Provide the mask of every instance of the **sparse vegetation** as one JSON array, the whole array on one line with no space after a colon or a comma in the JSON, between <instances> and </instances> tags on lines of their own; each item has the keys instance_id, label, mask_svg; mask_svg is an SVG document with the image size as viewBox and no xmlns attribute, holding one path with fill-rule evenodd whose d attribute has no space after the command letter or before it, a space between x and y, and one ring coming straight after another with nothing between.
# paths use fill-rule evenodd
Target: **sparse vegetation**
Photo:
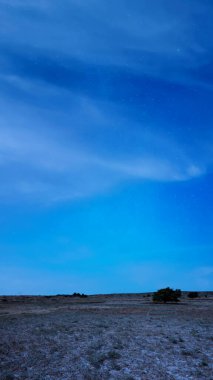
<instances>
[{"instance_id":1,"label":"sparse vegetation","mask_svg":"<svg viewBox=\"0 0 213 380\"><path fill-rule=\"evenodd\" d=\"M180 297L181 297L181 290L179 289L174 290L169 287L167 287L159 290L153 294L153 302L165 303L170 302L178 302Z\"/></svg>"},{"instance_id":2,"label":"sparse vegetation","mask_svg":"<svg viewBox=\"0 0 213 380\"><path fill-rule=\"evenodd\" d=\"M212 325L213 311L212 307L213 293L209 293L208 300L203 297L202 302L193 302L185 297L183 302L177 306L169 303L165 304L152 304L143 294L135 295L89 296L86 300L76 297L51 296L51 299L44 297L6 297L7 302L0 302L0 334L1 338L0 349L0 379L63 380L77 379L82 380L110 380L190 379L212 379L213 354L212 337L213 339Z\"/></svg>"},{"instance_id":3,"label":"sparse vegetation","mask_svg":"<svg viewBox=\"0 0 213 380\"><path fill-rule=\"evenodd\" d=\"M76 293L76 292L72 294L72 297L76 297L85 298L88 296L83 293L82 294L80 293Z\"/></svg>"},{"instance_id":4,"label":"sparse vegetation","mask_svg":"<svg viewBox=\"0 0 213 380\"><path fill-rule=\"evenodd\" d=\"M71 294L57 294L57 297L71 297L86 298L87 296L87 295L83 293L79 293L75 292L74 293L70 295ZM48 297L53 297L51 296L45 296Z\"/></svg>"},{"instance_id":5,"label":"sparse vegetation","mask_svg":"<svg viewBox=\"0 0 213 380\"><path fill-rule=\"evenodd\" d=\"M203 359L200 365L206 367L204 366L208 366L208 363L204 360Z\"/></svg>"}]
</instances>

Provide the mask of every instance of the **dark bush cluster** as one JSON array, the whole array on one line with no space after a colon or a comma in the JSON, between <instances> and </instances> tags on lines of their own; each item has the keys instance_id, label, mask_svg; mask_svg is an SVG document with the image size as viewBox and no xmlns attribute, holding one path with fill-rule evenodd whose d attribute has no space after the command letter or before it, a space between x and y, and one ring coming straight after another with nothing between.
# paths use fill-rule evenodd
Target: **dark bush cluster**
<instances>
[{"instance_id":1,"label":"dark bush cluster","mask_svg":"<svg viewBox=\"0 0 213 380\"><path fill-rule=\"evenodd\" d=\"M181 297L181 290L179 289L174 290L168 287L166 288L161 289L154 293L152 299L154 300L152 301L158 303L174 302L178 302L180 297Z\"/></svg>"},{"instance_id":2,"label":"dark bush cluster","mask_svg":"<svg viewBox=\"0 0 213 380\"><path fill-rule=\"evenodd\" d=\"M57 294L57 297L70 297L68 298L72 297L76 297L83 298L89 297L83 293L78 293L74 292L73 294ZM52 297L50 296L45 296L48 297Z\"/></svg>"},{"instance_id":3,"label":"dark bush cluster","mask_svg":"<svg viewBox=\"0 0 213 380\"><path fill-rule=\"evenodd\" d=\"M82 294L80 293L75 293L77 292L74 293L70 296L75 297L85 298L88 296L83 293Z\"/></svg>"}]
</instances>

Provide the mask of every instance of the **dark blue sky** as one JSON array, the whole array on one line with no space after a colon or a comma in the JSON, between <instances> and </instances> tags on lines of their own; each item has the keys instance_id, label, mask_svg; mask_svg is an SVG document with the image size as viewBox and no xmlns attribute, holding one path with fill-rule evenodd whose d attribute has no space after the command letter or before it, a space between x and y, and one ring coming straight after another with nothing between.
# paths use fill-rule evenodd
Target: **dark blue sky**
<instances>
[{"instance_id":1,"label":"dark blue sky","mask_svg":"<svg viewBox=\"0 0 213 380\"><path fill-rule=\"evenodd\" d=\"M213 127L213 28L213 5L211 0L139 0L132 1L122 0L65 0L61 3L55 0L0 0L0 69L0 250L1 264L0 293L9 294L67 293L78 291L87 293L151 291L164 286L201 290L212 290L213 284Z\"/></svg>"}]
</instances>

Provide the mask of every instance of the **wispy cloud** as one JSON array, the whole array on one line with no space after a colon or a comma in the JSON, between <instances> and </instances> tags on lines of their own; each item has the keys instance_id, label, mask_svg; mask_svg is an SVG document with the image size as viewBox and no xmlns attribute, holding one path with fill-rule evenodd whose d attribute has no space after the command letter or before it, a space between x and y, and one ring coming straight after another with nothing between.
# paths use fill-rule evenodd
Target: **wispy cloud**
<instances>
[{"instance_id":1,"label":"wispy cloud","mask_svg":"<svg viewBox=\"0 0 213 380\"><path fill-rule=\"evenodd\" d=\"M69 68L76 66L87 65L94 70L98 64L104 66L106 73L116 67L125 69L129 75L136 73L171 81L188 84L195 83L210 86L209 78L205 78L199 70L212 64L210 50L212 49L211 24L213 10L210 2L193 1L193 7L190 2L181 3L177 1L162 0L158 2L151 0L148 5L146 1L137 1L132 4L125 1L117 1L116 3L102 2L91 0L87 2L68 1L59 6L57 1L27 2L17 1L11 2L0 1L3 22L3 26L6 31L1 37L0 42L4 45L10 46L11 54L19 50L18 64L23 52L26 54L25 65L30 65L30 55L32 72L36 72L36 64L38 65L37 76L42 60L44 65L42 74L45 74L45 65L44 54L48 55L50 67L51 72L51 59L55 66L55 70L61 66L60 76L68 70L64 62L67 62ZM23 34L26 27L28 31L23 41ZM198 24L199 28L195 29L194 24Z\"/></svg>"},{"instance_id":2,"label":"wispy cloud","mask_svg":"<svg viewBox=\"0 0 213 380\"><path fill-rule=\"evenodd\" d=\"M213 11L212 0L133 0L62 0L0 0L0 49L0 207L2 272L0 292L13 293L108 292L153 290L165 286L200 289L212 287L211 247L212 201L211 187L213 162L212 101L213 78L212 71L213 31L212 27ZM65 241L58 241L59 236L66 237ZM111 195L100 198L100 194Z\"/></svg>"},{"instance_id":3,"label":"wispy cloud","mask_svg":"<svg viewBox=\"0 0 213 380\"><path fill-rule=\"evenodd\" d=\"M88 196L108 190L119 183L131 179L137 178L146 180L175 181L186 180L204 174L204 169L200 164L194 163L179 147L179 159L174 158L174 151L178 147L161 138L156 146L156 136L149 136L149 149L142 154L132 152L126 156L125 152L102 154L98 150L93 152L91 146L86 147L78 141L59 141L49 133L39 135L35 130L15 129L9 127L0 129L0 166L3 186L1 190L1 196L23 195L33 199L54 201ZM150 152L153 146L159 150L152 155ZM162 156L162 151L167 146L166 156ZM142 137L141 144L145 145Z\"/></svg>"},{"instance_id":4,"label":"wispy cloud","mask_svg":"<svg viewBox=\"0 0 213 380\"><path fill-rule=\"evenodd\" d=\"M176 181L187 180L204 174L212 163L211 154L212 137L196 135L190 118L184 114L184 106L189 110L187 115L194 111L199 118L200 111L190 103L198 84L203 86L202 92L213 85L210 70L212 40L210 30L213 10L209 2L193 1L193 8L189 2L182 4L178 1L162 0L158 2L137 1L133 3L119 0L115 3L93 0L86 2L71 0L59 5L57 1L0 1L0 8L3 32L0 37L2 55L0 60L1 74L0 79L2 100L1 105L0 146L1 196L13 197L21 194L30 198L56 200L88 196L110 189L120 183L130 179L165 181ZM205 14L205 28L209 30L209 34L202 30L203 20L199 15ZM193 25L200 22L199 39ZM176 115L177 121L173 122L173 110L183 116ZM165 122L170 111L170 120ZM195 104L202 98L200 94ZM206 107L210 101L207 96Z\"/></svg>"}]
</instances>

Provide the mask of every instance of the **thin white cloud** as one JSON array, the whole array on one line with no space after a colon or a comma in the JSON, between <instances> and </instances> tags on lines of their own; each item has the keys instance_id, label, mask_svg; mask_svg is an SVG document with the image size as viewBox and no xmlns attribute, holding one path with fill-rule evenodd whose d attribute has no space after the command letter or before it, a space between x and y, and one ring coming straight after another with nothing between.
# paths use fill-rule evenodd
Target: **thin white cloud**
<instances>
[{"instance_id":1,"label":"thin white cloud","mask_svg":"<svg viewBox=\"0 0 213 380\"><path fill-rule=\"evenodd\" d=\"M90 196L110 189L119 183L131 179L163 181L174 181L187 180L203 174L204 170L188 158L184 151L178 160L174 158L173 154L176 147L170 143L170 150L167 146L166 157L162 156L161 152L167 144L161 137L159 141L164 141L163 146L158 146L158 152L140 155L133 153L126 155L124 151L117 155L113 152L103 155L98 150L92 152L92 147L86 147L75 141L65 142L59 141L49 133L40 135L38 131L29 131L25 129L13 129L8 127L0 129L0 168L2 185L1 190L1 196L22 195L34 199L56 201ZM149 136L149 147L151 151L152 144L156 145L156 136L153 137L153 142Z\"/></svg>"},{"instance_id":2,"label":"thin white cloud","mask_svg":"<svg viewBox=\"0 0 213 380\"><path fill-rule=\"evenodd\" d=\"M183 82L190 85L194 83L208 85L208 82L193 78L190 69L196 69L211 62L209 53L212 48L212 38L203 30L202 15L207 16L205 27L211 27L211 19L212 9L211 5L203 4L199 1L193 1L193 8L189 2L173 1L172 6L170 1L141 1L135 4L121 1L111 3L101 1L68 1L62 6L56 1L36 1L32 0L27 2L21 0L7 1L1 1L0 5L8 3L3 14L3 26L6 31L4 38L11 47L16 41L13 36L18 36L17 42L23 40L23 29L30 32L24 35L24 49L37 46L39 40L39 47L49 52L52 57L56 57L62 62L65 57L76 58L86 63L93 63L103 65L122 66L129 70L137 70L141 73L177 82ZM10 12L10 7L16 8L33 9L41 13L38 28L38 18L28 18L18 13ZM197 36L194 26L197 22L202 23Z\"/></svg>"},{"instance_id":3,"label":"thin white cloud","mask_svg":"<svg viewBox=\"0 0 213 380\"><path fill-rule=\"evenodd\" d=\"M121 105L103 104L99 101L85 96L85 87L77 93L72 89L60 86L60 90L50 81L42 81L42 77L28 77L22 72L18 73L6 63L6 71L2 71L0 79L13 88L24 92L22 102L26 102L27 106L16 107L10 98L7 105L7 115L2 105L0 137L0 165L1 185L0 196L11 198L20 195L34 199L56 201L88 196L109 190L119 183L134 179L164 181L182 181L203 175L212 161L211 146L212 136L203 156L200 152L204 151L204 144L201 140L196 147L196 154L189 151L189 144L185 147L173 137L169 137L158 131L158 125L151 126L148 134L143 125L136 127L130 116L127 122L124 113ZM136 71L142 76L147 74L158 77L191 83L190 70L209 63L208 51L212 43L206 33L202 34L202 43L197 40L193 24L200 11L207 14L208 6L204 7L200 1L195 1L192 8L189 3L180 4L177 0L170 7L170 1L142 1L135 4L124 1L113 2L91 0L87 2L74 0L66 2L64 6L59 5L57 1L36 1L32 0L27 3L21 0L7 1L0 0L2 5L4 36L3 40L4 45L13 47L27 57L28 48L32 55L30 62L39 63L40 54L48 58L62 67L65 58L66 64L71 64L72 58L79 59L90 67L91 62L97 66L123 67L132 74ZM37 17L27 17L20 12L21 8L38 10ZM23 30L29 30L25 34L23 51L19 42L23 40ZM107 137L103 143L99 143L100 134ZM34 108L27 103L32 95ZM11 11L10 6L17 8L17 12ZM117 114L113 109L121 107ZM67 123L63 129L63 122ZM70 134L66 135L68 128Z\"/></svg>"}]
</instances>

